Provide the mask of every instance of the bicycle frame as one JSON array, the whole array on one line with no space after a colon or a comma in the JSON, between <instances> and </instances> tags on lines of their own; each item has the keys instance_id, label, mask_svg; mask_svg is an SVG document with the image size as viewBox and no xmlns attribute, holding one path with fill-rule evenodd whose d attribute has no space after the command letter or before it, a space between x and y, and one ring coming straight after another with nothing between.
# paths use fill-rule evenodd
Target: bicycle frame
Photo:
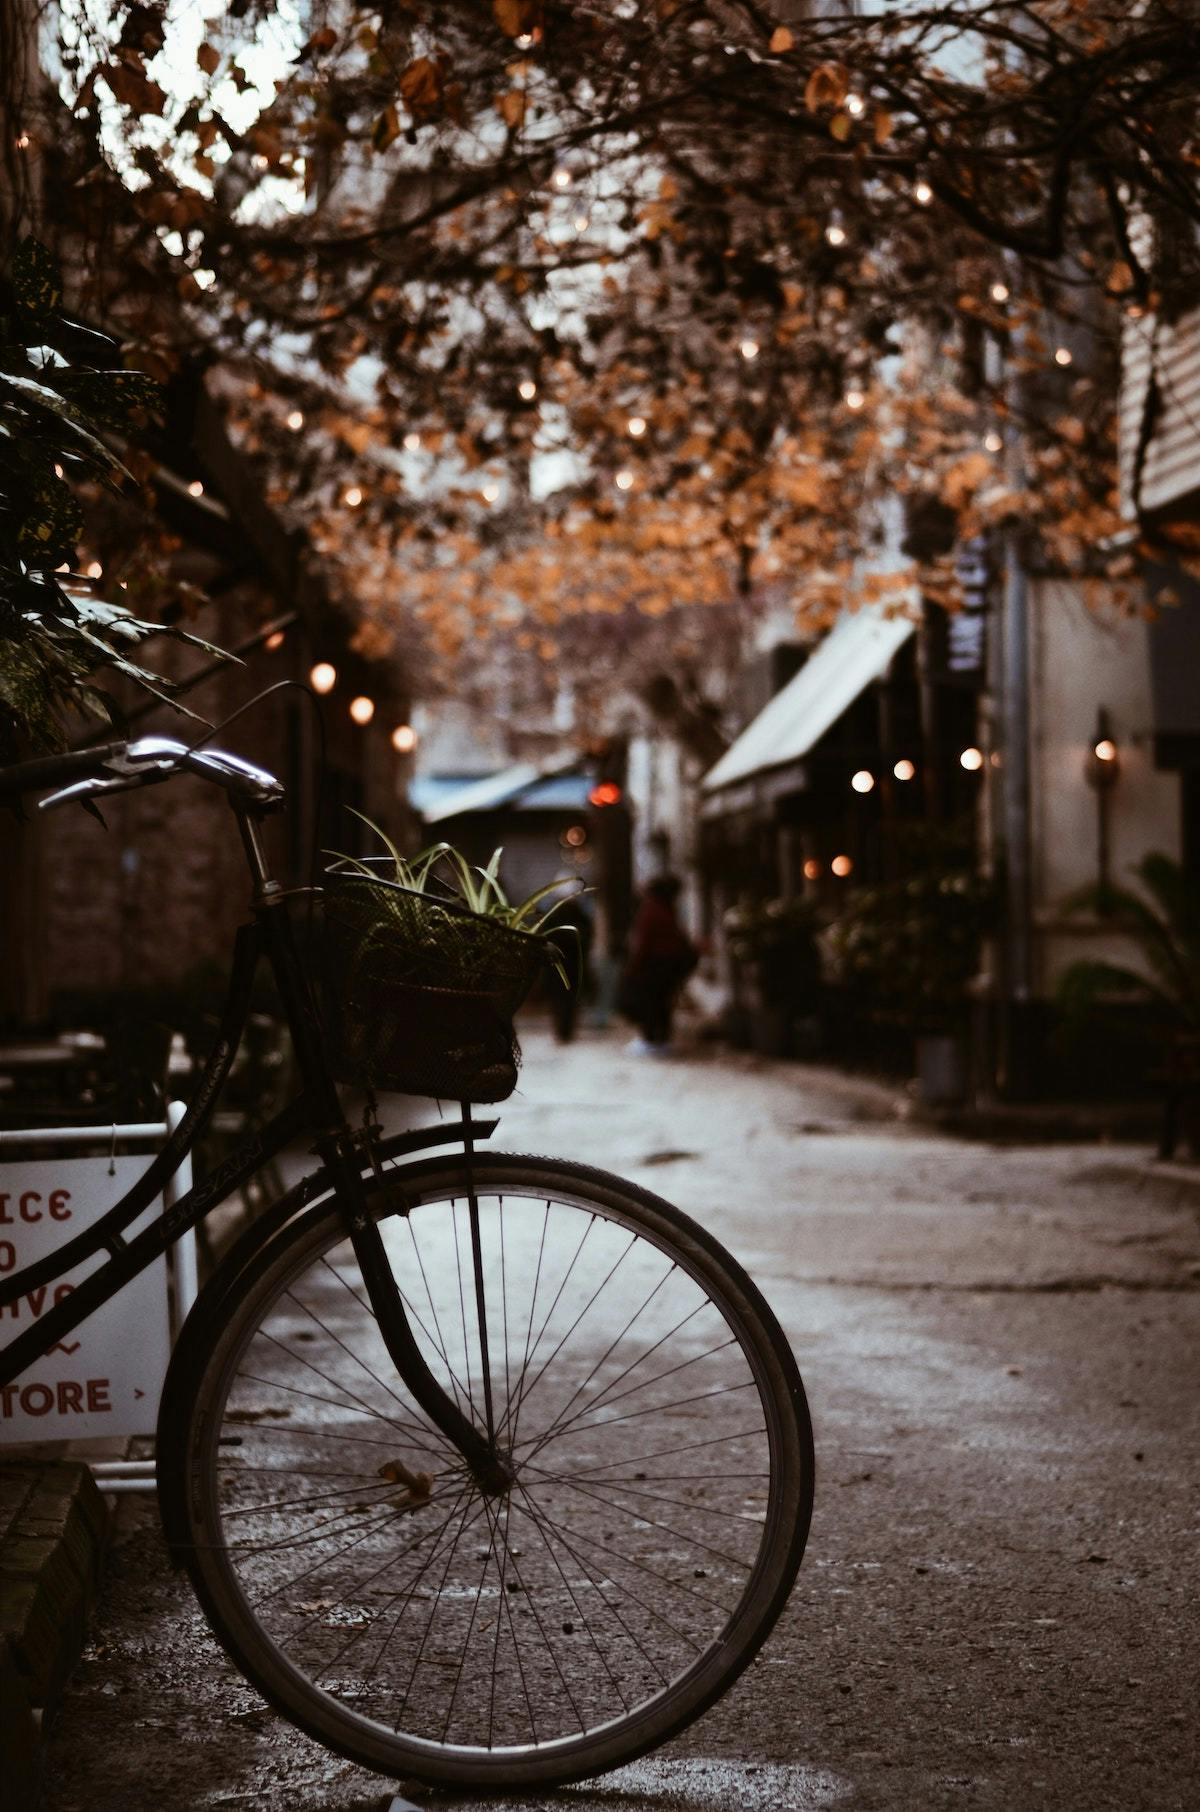
<instances>
[{"instance_id":1,"label":"bicycle frame","mask_svg":"<svg viewBox=\"0 0 1200 1812\"><path fill-rule=\"evenodd\" d=\"M323 1165L286 1198L289 1214L326 1191L337 1192L369 1295L391 1357L420 1404L480 1475L497 1478L495 1455L437 1383L421 1358L376 1228L364 1206L362 1167L415 1150L462 1141L469 1159L474 1139L489 1137L497 1121L475 1121L464 1105L462 1119L370 1142L367 1158L344 1116L324 1052L316 1006L298 950L284 890L269 876L253 809L238 800L233 805L255 882L254 920L238 929L227 995L214 1044L182 1120L136 1185L93 1226L45 1257L0 1282L0 1311L105 1249L109 1259L0 1352L0 1387L15 1379L302 1133L312 1135ZM264 954L271 963L303 1078L300 1094L131 1241L123 1232L156 1198L207 1125L238 1050L249 1013L255 971Z\"/></svg>"}]
</instances>

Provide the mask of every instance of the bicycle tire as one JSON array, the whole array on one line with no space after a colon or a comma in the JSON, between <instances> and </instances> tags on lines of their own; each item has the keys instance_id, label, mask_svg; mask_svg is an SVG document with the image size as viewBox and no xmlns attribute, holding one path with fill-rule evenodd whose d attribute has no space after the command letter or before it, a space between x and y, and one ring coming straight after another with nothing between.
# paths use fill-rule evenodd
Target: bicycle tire
<instances>
[{"instance_id":1,"label":"bicycle tire","mask_svg":"<svg viewBox=\"0 0 1200 1812\"><path fill-rule=\"evenodd\" d=\"M803 1554L814 1491L811 1429L801 1380L786 1340L756 1286L708 1233L656 1195L577 1164L488 1154L474 1164L496 1424L512 1451L516 1481L502 1499L486 1499L388 1365L335 1200L327 1197L284 1228L224 1288L216 1327L191 1362L186 1415L166 1458L187 1521L183 1555L208 1622L238 1667L276 1709L330 1749L383 1774L449 1786L504 1789L565 1783L627 1763L676 1734L724 1693L757 1652L785 1603ZM367 1187L415 1334L446 1386L481 1423L483 1393L469 1245L468 1175L461 1160L441 1157L386 1175ZM426 1496L410 1482L422 1468L434 1474ZM260 1481L278 1469L287 1487Z\"/></svg>"}]
</instances>

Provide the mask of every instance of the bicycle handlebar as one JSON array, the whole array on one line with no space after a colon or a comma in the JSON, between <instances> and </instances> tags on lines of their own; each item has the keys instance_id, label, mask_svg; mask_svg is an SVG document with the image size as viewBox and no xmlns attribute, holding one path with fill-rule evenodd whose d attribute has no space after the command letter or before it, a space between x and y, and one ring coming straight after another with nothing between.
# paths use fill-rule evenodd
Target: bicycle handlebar
<instances>
[{"instance_id":1,"label":"bicycle handlebar","mask_svg":"<svg viewBox=\"0 0 1200 1812\"><path fill-rule=\"evenodd\" d=\"M163 781L185 770L266 807L282 800L285 788L274 776L235 755L216 749L195 750L166 737L148 736L129 742L116 742L50 756L0 769L0 799L74 782L41 802L42 811L73 799L85 799Z\"/></svg>"},{"instance_id":2,"label":"bicycle handlebar","mask_svg":"<svg viewBox=\"0 0 1200 1812\"><path fill-rule=\"evenodd\" d=\"M105 764L126 747L121 741L80 750L75 750L35 759L0 769L0 798L16 797L28 792L41 790L100 772Z\"/></svg>"}]
</instances>

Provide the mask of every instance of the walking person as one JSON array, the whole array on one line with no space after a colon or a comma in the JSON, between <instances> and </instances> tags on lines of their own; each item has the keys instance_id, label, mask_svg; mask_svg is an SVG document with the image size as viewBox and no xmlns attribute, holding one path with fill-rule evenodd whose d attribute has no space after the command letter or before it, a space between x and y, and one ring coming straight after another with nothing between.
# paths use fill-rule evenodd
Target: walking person
<instances>
[{"instance_id":1,"label":"walking person","mask_svg":"<svg viewBox=\"0 0 1200 1812\"><path fill-rule=\"evenodd\" d=\"M699 961L699 952L679 921L676 908L682 884L675 875L665 874L650 881L644 890L631 932L629 954L621 985L621 1010L636 1023L639 1035L631 1047L643 1054L661 1055L670 1049L673 1010L679 990Z\"/></svg>"}]
</instances>

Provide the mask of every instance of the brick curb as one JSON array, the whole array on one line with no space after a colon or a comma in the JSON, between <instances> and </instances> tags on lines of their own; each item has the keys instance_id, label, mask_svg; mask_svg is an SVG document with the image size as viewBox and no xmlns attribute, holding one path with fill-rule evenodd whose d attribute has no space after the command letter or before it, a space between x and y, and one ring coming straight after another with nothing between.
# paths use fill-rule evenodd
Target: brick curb
<instances>
[{"instance_id":1,"label":"brick curb","mask_svg":"<svg viewBox=\"0 0 1200 1812\"><path fill-rule=\"evenodd\" d=\"M0 1461L0 1777L6 1782L6 1802L16 1812L33 1812L40 1789L42 1723L54 1715L66 1680L81 1652L100 1574L108 1522L108 1510L87 1466L77 1462Z\"/></svg>"}]
</instances>

